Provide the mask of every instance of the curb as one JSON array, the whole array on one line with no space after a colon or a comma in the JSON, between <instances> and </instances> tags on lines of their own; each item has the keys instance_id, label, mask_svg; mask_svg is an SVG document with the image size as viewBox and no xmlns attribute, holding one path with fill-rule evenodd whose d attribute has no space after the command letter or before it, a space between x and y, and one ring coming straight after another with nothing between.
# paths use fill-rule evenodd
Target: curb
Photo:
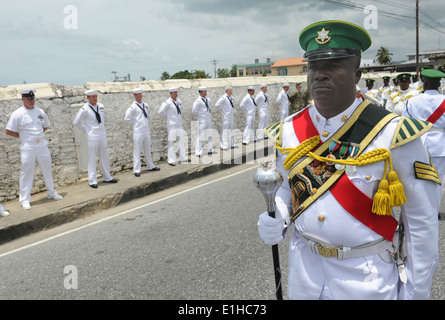
<instances>
[{"instance_id":1,"label":"curb","mask_svg":"<svg viewBox=\"0 0 445 320\"><path fill-rule=\"evenodd\" d=\"M15 224L5 227L0 230L0 245L30 234L50 229L75 220L86 217L98 212L115 207L126 202L146 196L169 188L178 185L178 181L182 182L189 181L223 170L228 169L241 164L245 164L249 161L268 156L273 153L273 145L267 145L262 149L248 152L244 152L239 157L231 159L230 163L223 162L204 165L157 180L143 183L129 187L122 191L111 193L103 197L99 197L64 207L45 215L26 221L19 222Z\"/></svg>"}]
</instances>

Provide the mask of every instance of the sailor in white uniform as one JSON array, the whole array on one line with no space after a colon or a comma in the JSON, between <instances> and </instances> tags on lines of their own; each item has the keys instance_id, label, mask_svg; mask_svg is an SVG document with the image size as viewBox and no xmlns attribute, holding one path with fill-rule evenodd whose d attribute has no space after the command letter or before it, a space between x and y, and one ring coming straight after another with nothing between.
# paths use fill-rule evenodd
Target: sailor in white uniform
<instances>
[{"instance_id":1,"label":"sailor in white uniform","mask_svg":"<svg viewBox=\"0 0 445 320\"><path fill-rule=\"evenodd\" d=\"M151 118L151 111L146 103L142 101L143 93L143 89L137 88L132 91L135 100L126 111L124 121L133 126L133 171L135 176L139 178L141 171L141 151L144 150L145 159L148 171L159 171L160 169L154 165L151 154L151 138L150 134L149 121Z\"/></svg>"},{"instance_id":2,"label":"sailor in white uniform","mask_svg":"<svg viewBox=\"0 0 445 320\"><path fill-rule=\"evenodd\" d=\"M198 89L199 95L195 101L192 107L192 113L194 117L198 119L198 135L196 140L195 151L195 156L201 157L203 148L203 141L207 141L207 150L208 154L213 154L212 135L211 112L212 105L211 101L207 96L207 87L199 87Z\"/></svg>"},{"instance_id":3,"label":"sailor in white uniform","mask_svg":"<svg viewBox=\"0 0 445 320\"><path fill-rule=\"evenodd\" d=\"M268 137L264 134L264 130L268 125L268 111L269 97L267 91L268 88L266 84L262 84L260 87L260 91L255 98L255 102L257 106L259 118L257 133L257 140L261 140Z\"/></svg>"},{"instance_id":4,"label":"sailor in white uniform","mask_svg":"<svg viewBox=\"0 0 445 320\"><path fill-rule=\"evenodd\" d=\"M228 149L230 144L230 148L234 148L235 144L233 136L233 121L234 103L235 105L234 99L232 95L232 86L225 86L225 94L221 96L215 105L216 108L221 110L222 118L222 131L221 135L220 148L224 150Z\"/></svg>"},{"instance_id":5,"label":"sailor in white uniform","mask_svg":"<svg viewBox=\"0 0 445 320\"><path fill-rule=\"evenodd\" d=\"M158 110L158 114L163 117L167 119L168 141L168 159L167 161L169 165L174 166L176 165L176 152L174 148L174 145L176 141L179 151L179 161L183 163L187 163L188 159L186 153L185 145L186 141L185 140L186 134L183 129L182 120L182 114L183 108L181 100L177 98L178 94L178 88L173 87L169 89L170 98L165 101Z\"/></svg>"},{"instance_id":6,"label":"sailor in white uniform","mask_svg":"<svg viewBox=\"0 0 445 320\"><path fill-rule=\"evenodd\" d=\"M255 101L253 96L255 92L254 86L248 86L248 93L244 97L240 103L240 107L245 110L246 120L246 125L245 129L243 133L243 144L246 145L252 142L256 142L255 129L254 131L255 121L255 117L257 105Z\"/></svg>"},{"instance_id":7,"label":"sailor in white uniform","mask_svg":"<svg viewBox=\"0 0 445 320\"><path fill-rule=\"evenodd\" d=\"M89 186L92 188L98 188L96 160L97 155L99 155L103 178L103 182L108 183L117 183L117 181L111 176L108 163L107 142L107 135L105 127L105 116L106 114L104 105L98 102L98 91L93 89L84 91L88 101L80 110L79 110L73 122L74 126L78 128L82 132L86 134L88 143L88 176Z\"/></svg>"},{"instance_id":8,"label":"sailor in white uniform","mask_svg":"<svg viewBox=\"0 0 445 320\"><path fill-rule=\"evenodd\" d=\"M279 104L280 108L280 121L285 119L288 115L289 113L289 109L290 99L288 94L289 88L290 87L288 83L284 83L282 87L283 88L280 92L277 98L276 102Z\"/></svg>"},{"instance_id":9,"label":"sailor in white uniform","mask_svg":"<svg viewBox=\"0 0 445 320\"><path fill-rule=\"evenodd\" d=\"M19 201L24 209L27 210L31 208L31 193L36 161L37 161L42 173L49 198L57 200L64 198L58 194L54 188L51 166L51 155L48 148L48 142L45 138L44 132L49 128L50 122L47 116L43 110L35 106L35 89L27 89L18 93L22 95L23 106L12 113L6 127L6 134L13 137L20 138L21 143L20 148L21 165L20 178L20 190Z\"/></svg>"}]
</instances>

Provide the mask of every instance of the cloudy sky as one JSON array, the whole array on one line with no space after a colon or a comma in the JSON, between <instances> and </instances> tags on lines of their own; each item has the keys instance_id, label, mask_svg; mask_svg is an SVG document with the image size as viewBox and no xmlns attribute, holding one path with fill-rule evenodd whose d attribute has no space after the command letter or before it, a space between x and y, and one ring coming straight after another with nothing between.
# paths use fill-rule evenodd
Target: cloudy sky
<instances>
[{"instance_id":1,"label":"cloudy sky","mask_svg":"<svg viewBox=\"0 0 445 320\"><path fill-rule=\"evenodd\" d=\"M353 0L349 1L329 0L118 0L46 0L39 1L23 0L0 0L0 59L1 63L0 85L48 82L66 85L80 85L90 81L110 81L114 79L113 70L120 76L131 75L131 80L138 81L142 75L149 80L158 80L164 71L172 74L182 70L203 70L214 76L214 66L212 61L217 60L216 68L230 68L234 64L253 63L256 58L265 63L266 58L275 59L301 57L303 53L298 42L299 33L304 27L316 21L333 19L349 21L366 28L373 39L372 47L363 55L363 59L373 59L380 46L388 47L395 61L407 60L405 54L415 52L415 0ZM420 0L420 50L435 50L445 47L445 5L442 0ZM363 8L369 5L374 6L378 12L364 12Z\"/></svg>"}]
</instances>

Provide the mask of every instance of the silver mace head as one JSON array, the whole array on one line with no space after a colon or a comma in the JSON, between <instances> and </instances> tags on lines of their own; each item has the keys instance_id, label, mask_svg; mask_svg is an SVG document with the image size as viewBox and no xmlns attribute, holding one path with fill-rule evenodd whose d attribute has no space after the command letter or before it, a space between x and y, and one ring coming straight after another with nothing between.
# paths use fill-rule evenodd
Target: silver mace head
<instances>
[{"instance_id":1,"label":"silver mace head","mask_svg":"<svg viewBox=\"0 0 445 320\"><path fill-rule=\"evenodd\" d=\"M275 196L283 181L283 177L280 171L276 168L271 166L271 162L267 161L262 163L255 173L253 180L254 185L261 191L266 201L267 209L268 212L275 212Z\"/></svg>"}]
</instances>

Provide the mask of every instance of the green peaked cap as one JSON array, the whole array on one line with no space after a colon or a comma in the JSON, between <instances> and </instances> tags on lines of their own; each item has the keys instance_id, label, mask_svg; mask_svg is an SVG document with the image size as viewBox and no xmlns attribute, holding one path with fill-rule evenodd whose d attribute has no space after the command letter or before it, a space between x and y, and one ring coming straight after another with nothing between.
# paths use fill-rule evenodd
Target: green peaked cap
<instances>
[{"instance_id":1,"label":"green peaked cap","mask_svg":"<svg viewBox=\"0 0 445 320\"><path fill-rule=\"evenodd\" d=\"M445 77L445 73L442 72L438 70L432 69L424 69L421 73L424 79L427 80L435 80L440 81L440 79Z\"/></svg>"},{"instance_id":2,"label":"green peaked cap","mask_svg":"<svg viewBox=\"0 0 445 320\"><path fill-rule=\"evenodd\" d=\"M309 61L327 59L343 58L355 55L361 56L361 53L369 48L372 42L371 38L367 31L361 27L349 22L334 20L328 20L314 23L304 28L300 34L299 39L300 46L305 52L304 56Z\"/></svg>"}]
</instances>

